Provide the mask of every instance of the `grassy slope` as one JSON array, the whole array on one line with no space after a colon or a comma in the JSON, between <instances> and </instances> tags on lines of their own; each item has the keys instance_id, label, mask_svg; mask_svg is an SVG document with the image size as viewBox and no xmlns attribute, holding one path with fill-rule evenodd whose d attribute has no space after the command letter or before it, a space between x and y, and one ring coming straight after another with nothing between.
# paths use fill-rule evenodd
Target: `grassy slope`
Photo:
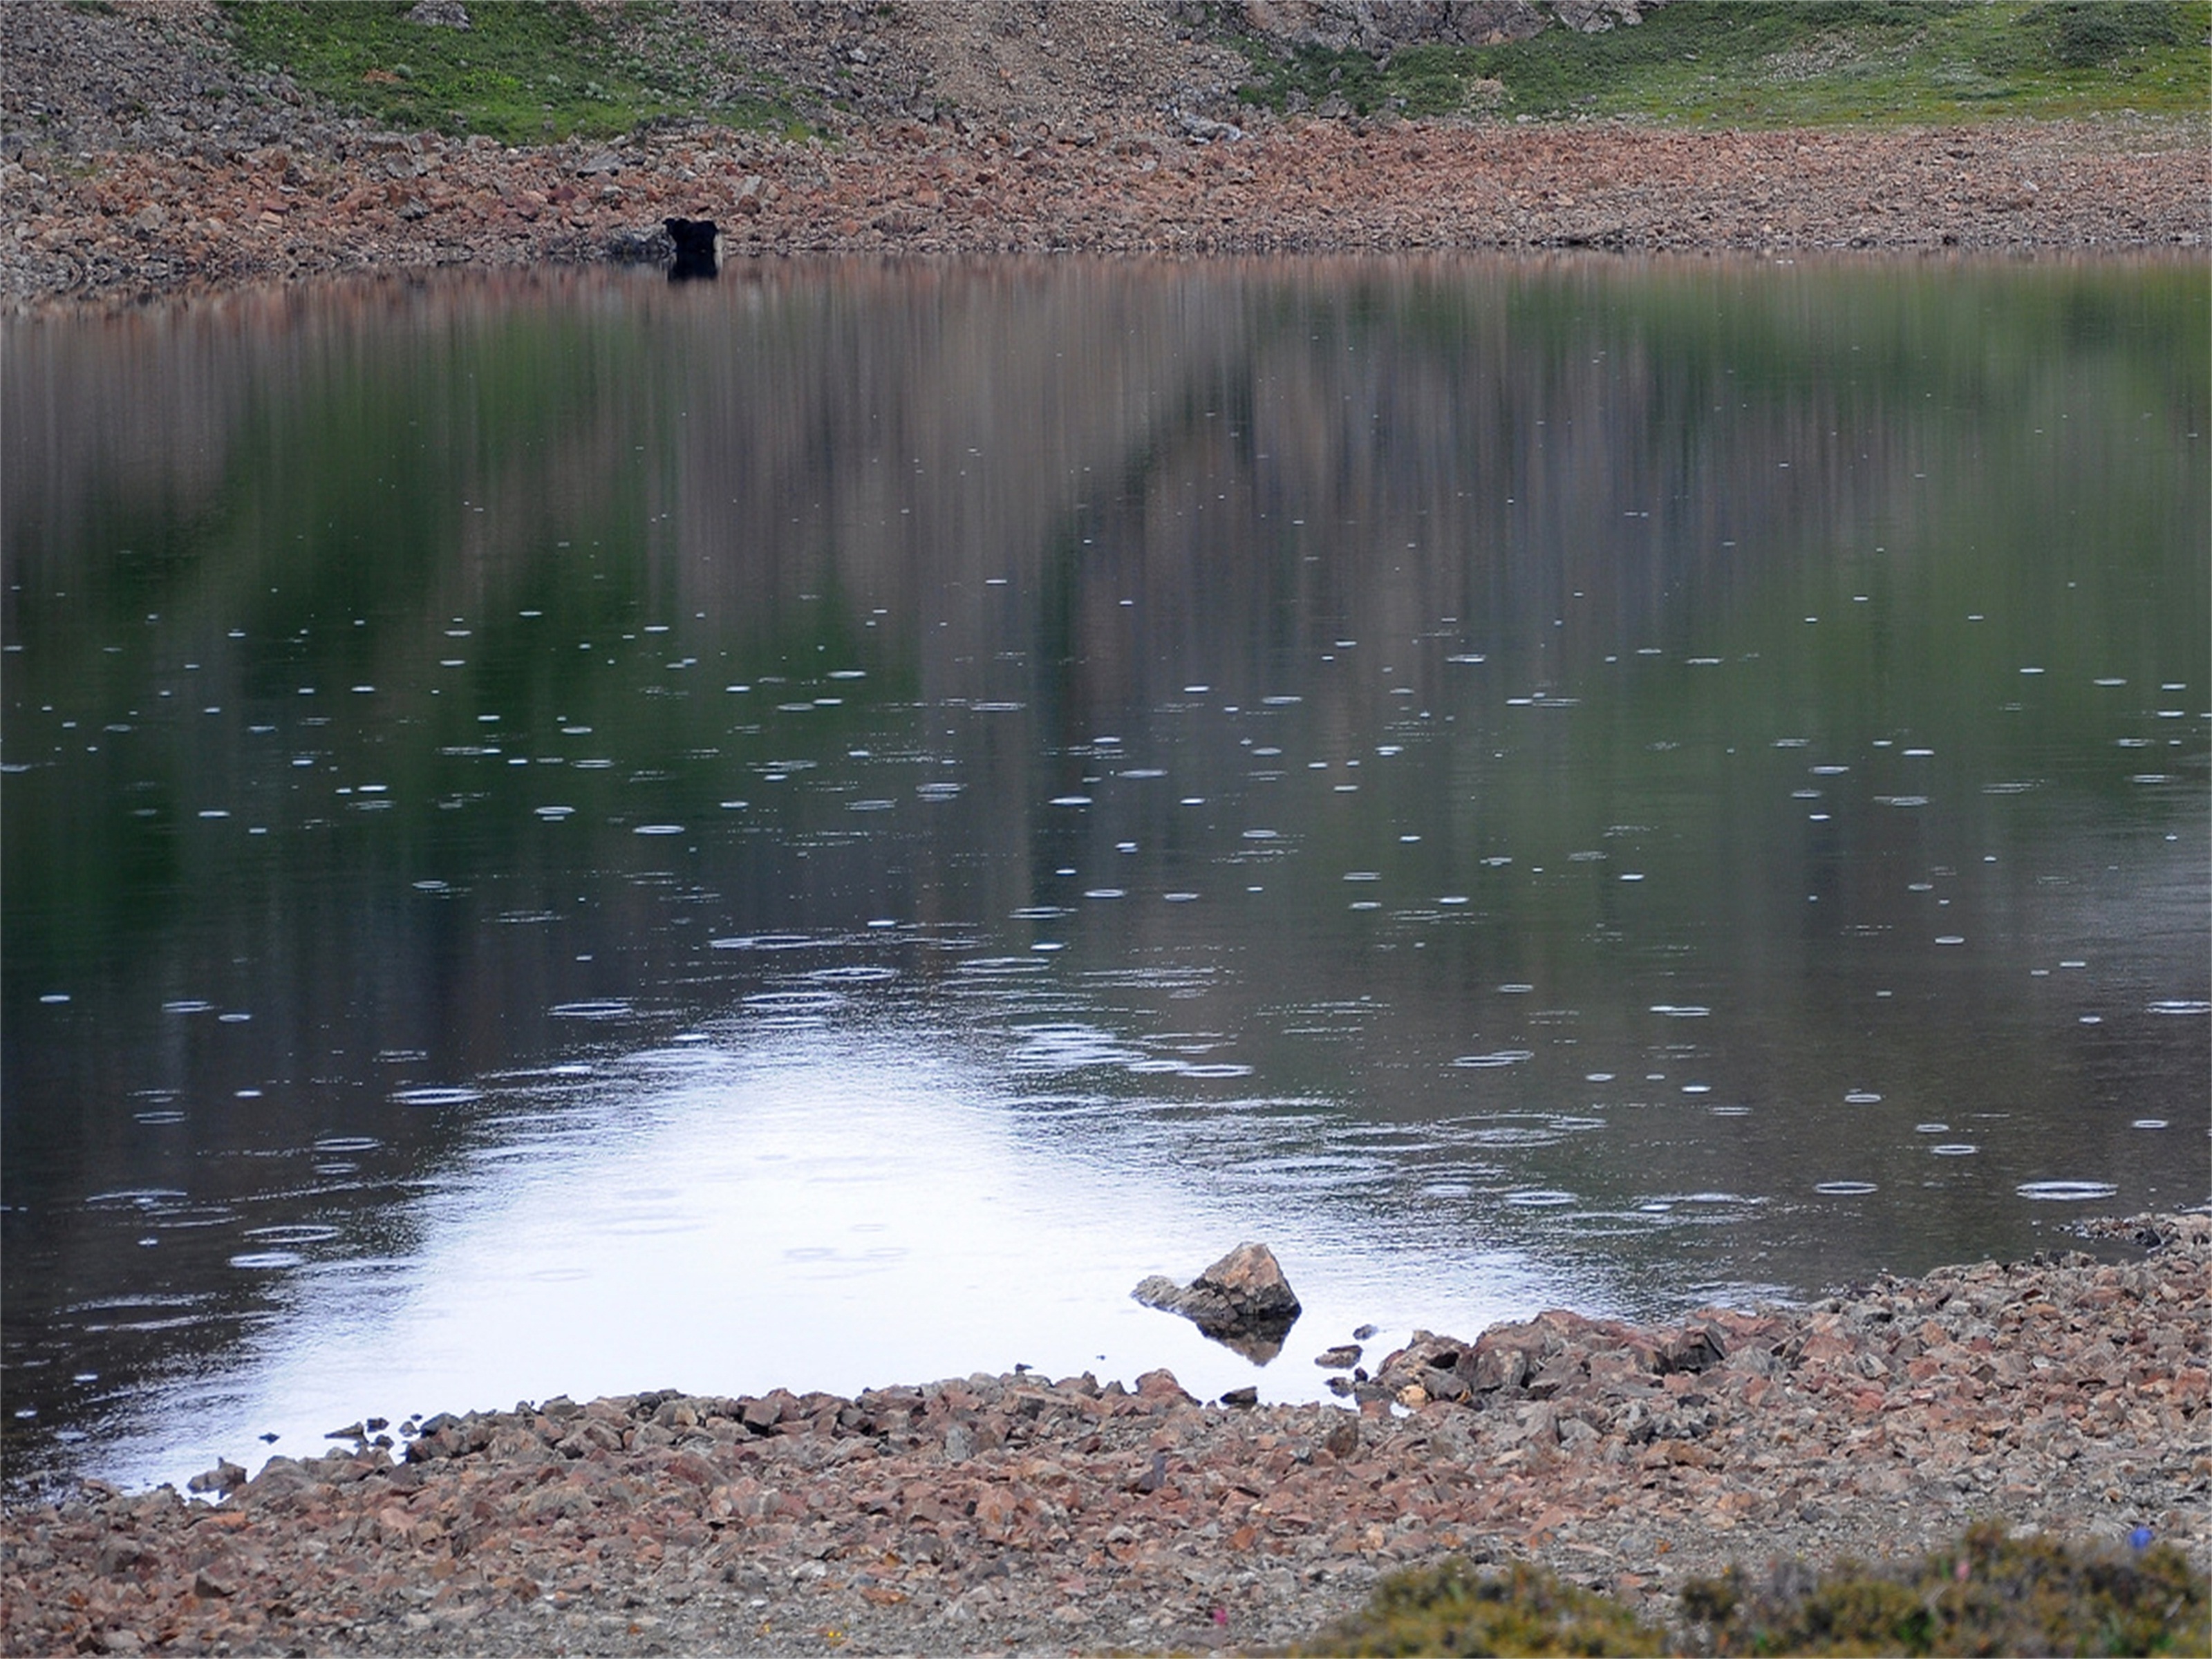
<instances>
[{"instance_id":1,"label":"grassy slope","mask_svg":"<svg viewBox=\"0 0 2212 1659\"><path fill-rule=\"evenodd\" d=\"M476 0L467 31L409 22L410 0L227 0L223 7L242 58L287 70L296 82L337 105L396 129L484 134L514 143L615 136L662 117L702 115L738 128L789 127L793 113L766 84L758 95L718 99L713 88L743 72L740 65L708 63L708 50L671 0L629 0L614 17L566 0Z\"/></svg>"},{"instance_id":2,"label":"grassy slope","mask_svg":"<svg viewBox=\"0 0 2212 1659\"><path fill-rule=\"evenodd\" d=\"M2001 115L2072 116L2122 110L2200 116L2212 110L2212 0L1675 0L1639 25L1586 36L1555 27L1532 40L1490 47L1415 46L1389 57L1286 47L1236 32L1236 8L1219 10L1219 26L1252 64L1243 98L1281 111L1316 105L1334 94L1362 114L1390 106L1410 115L1617 116L1673 122L1768 125L1887 121L1944 124ZM793 128L796 118L775 81L714 58L674 0L629 0L615 13L565 0L476 0L468 32L409 23L409 0L223 0L241 55L282 69L324 98L395 128L483 133L512 143L616 135L663 116L703 116L741 128Z\"/></svg>"},{"instance_id":3,"label":"grassy slope","mask_svg":"<svg viewBox=\"0 0 2212 1659\"><path fill-rule=\"evenodd\" d=\"M1823 125L1866 120L1945 124L2001 115L2072 116L2117 111L2202 115L2212 106L2212 6L2201 0L1676 0L1641 23L1587 36L1555 27L1529 40L1485 47L1418 46L1378 60L1361 52L1279 49L1246 36L1238 40L1254 69L1243 98L1282 111L1337 94L1362 113L1391 106L1413 116L1470 112L1550 118L1596 115L1753 125Z\"/></svg>"}]
</instances>

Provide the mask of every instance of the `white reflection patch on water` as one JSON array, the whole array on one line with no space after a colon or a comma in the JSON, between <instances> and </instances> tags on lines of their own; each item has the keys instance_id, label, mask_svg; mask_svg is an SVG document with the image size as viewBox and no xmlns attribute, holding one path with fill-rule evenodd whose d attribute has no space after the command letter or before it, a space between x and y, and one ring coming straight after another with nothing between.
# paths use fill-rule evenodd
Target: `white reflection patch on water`
<instances>
[{"instance_id":1,"label":"white reflection patch on water","mask_svg":"<svg viewBox=\"0 0 2212 1659\"><path fill-rule=\"evenodd\" d=\"M365 1275L267 1248L234 1259L240 1270L292 1274L277 1316L222 1371L149 1402L149 1425L118 1446L107 1473L134 1483L186 1478L217 1454L240 1458L272 1431L271 1453L318 1452L325 1430L351 1419L665 1387L731 1394L782 1386L842 1390L1025 1364L1126 1379L1163 1364L1204 1398L1251 1382L1269 1399L1321 1399L1322 1379L1302 1360L1362 1323L1468 1330L1593 1292L1540 1273L1522 1255L1455 1240L1453 1248L1369 1248L1345 1240L1331 1188L1390 1180L1386 1159L1343 1152L1299 1157L1274 1136L1313 1123L1310 1111L1255 1128L1250 1143L1194 1162L1164 1155L1160 1138L1127 1133L1131 1103L1098 1100L1096 1132L1081 1135L1006 1094L981 1064L921 1035L788 1034L752 1017L709 1045L634 1054L593 1097L497 1121L508 1140L462 1163L418 1203L419 1247ZM1308 1308L1280 1361L1265 1370L1128 1296L1148 1273L1187 1277L1248 1237L1273 1244ZM1097 1028L1052 1022L1013 1032L1016 1047L1054 1068L1127 1049ZM178 1194L129 1193L109 1200L167 1202Z\"/></svg>"}]
</instances>

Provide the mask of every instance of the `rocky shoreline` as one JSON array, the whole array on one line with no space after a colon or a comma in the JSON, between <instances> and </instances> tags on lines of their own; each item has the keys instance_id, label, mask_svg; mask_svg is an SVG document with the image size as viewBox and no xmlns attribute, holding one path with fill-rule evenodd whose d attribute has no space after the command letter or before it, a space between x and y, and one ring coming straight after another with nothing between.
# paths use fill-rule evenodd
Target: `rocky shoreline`
<instances>
[{"instance_id":1,"label":"rocky shoreline","mask_svg":"<svg viewBox=\"0 0 2212 1659\"><path fill-rule=\"evenodd\" d=\"M527 150L423 134L357 133L325 147L275 142L217 154L110 151L66 159L29 152L0 165L15 222L0 246L0 297L16 304L90 296L126 300L178 289L344 271L666 258L660 222L671 216L716 220L733 261L798 254L962 256L1042 252L1145 255L1595 248L1631 252L2095 252L2202 249L2212 225L2212 147L2170 124L2008 124L1967 129L1698 133L1611 125L1523 127L1305 121L1203 141L1149 131L963 132L908 122L878 126L834 146L704 131Z\"/></svg>"},{"instance_id":2,"label":"rocky shoreline","mask_svg":"<svg viewBox=\"0 0 2212 1659\"><path fill-rule=\"evenodd\" d=\"M0 1510L6 1651L762 1653L1266 1649L1296 1640L1350 1608L1390 1568L1451 1554L1536 1560L1667 1619L1686 1577L1793 1554L1817 1562L1917 1553L1983 1516L2075 1538L2120 1539L2143 1527L2212 1565L2212 1217L2191 1213L2103 1224L2135 1261L2074 1253L1879 1281L1803 1309L1709 1310L1676 1326L1648 1329L1556 1311L1464 1341L1424 1336L1347 1384L1356 1407L1200 1404L1163 1371L1124 1384L1014 1373L864 1392L728 1399L659 1392L434 1418L388 1435L369 1423L325 1457L213 1469L200 1482L219 1502L90 1486L64 1502Z\"/></svg>"},{"instance_id":3,"label":"rocky shoreline","mask_svg":"<svg viewBox=\"0 0 2212 1659\"><path fill-rule=\"evenodd\" d=\"M279 73L240 63L210 0L142 0L84 9L28 0L14 7L0 88L1 305L16 311L335 272L668 258L665 218L714 220L738 261L804 254L943 257L1051 252L1124 256L1593 248L1630 252L2122 252L2203 249L2212 236L2212 148L2203 120L2124 115L2075 121L2001 120L1969 126L1714 131L1592 121L1282 118L1236 103L1223 52L1170 27L1153 0L1087 0L1061 8L1060 50L1019 76L970 76L957 61L975 33L1006 46L1003 32L957 8L845 40L855 9L702 9L692 21L738 33L725 44L803 80L860 54L874 76L903 51L914 76L962 90L962 113L915 119L884 84L821 136L796 140L676 122L613 141L508 147L492 138L382 131L319 105Z\"/></svg>"}]
</instances>

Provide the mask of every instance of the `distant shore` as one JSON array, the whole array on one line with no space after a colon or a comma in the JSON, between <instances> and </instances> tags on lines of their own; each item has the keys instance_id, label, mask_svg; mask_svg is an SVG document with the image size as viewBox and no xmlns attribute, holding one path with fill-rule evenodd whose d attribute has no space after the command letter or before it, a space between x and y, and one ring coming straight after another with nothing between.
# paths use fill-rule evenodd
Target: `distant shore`
<instances>
[{"instance_id":1,"label":"distant shore","mask_svg":"<svg viewBox=\"0 0 2212 1659\"><path fill-rule=\"evenodd\" d=\"M1710 1310L1660 1329L1550 1314L1465 1341L1435 1336L1370 1361L1356 1407L1200 1404L1161 1371L1125 1384L1015 1373L863 1393L724 1399L659 1392L410 1422L374 1444L380 1425L325 1456L209 1471L216 1504L90 1485L67 1502L0 1509L1 1637L9 1653L94 1651L639 1653L1267 1648L1299 1638L1357 1603L1382 1571L1431 1558L1534 1559L1665 1617L1685 1577L1789 1554L1819 1562L1914 1553L1984 1516L2076 1538L2121 1539L2144 1527L2212 1566L2212 1522L2201 1497L2212 1472L2212 1217L2191 1213L2103 1224L2133 1261L2071 1254L1877 1281L1802 1310ZM1280 1364L1297 1364L1342 1334L1300 1333Z\"/></svg>"},{"instance_id":2,"label":"distant shore","mask_svg":"<svg viewBox=\"0 0 2212 1659\"><path fill-rule=\"evenodd\" d=\"M1630 252L2118 252L2204 249L2212 237L2212 144L2175 121L2007 122L1966 128L1698 132L1604 124L1486 126L1308 119L1202 143L1140 131L1030 135L888 124L831 145L699 131L597 143L509 150L488 139L368 134L316 144L264 144L228 155L122 150L72 158L28 151L0 168L11 198L12 238L0 244L0 299L21 307L61 298L114 298L330 272L567 264L665 255L652 240L666 216L714 219L733 260L800 254L959 256L1049 252L1146 255L1594 248Z\"/></svg>"}]
</instances>

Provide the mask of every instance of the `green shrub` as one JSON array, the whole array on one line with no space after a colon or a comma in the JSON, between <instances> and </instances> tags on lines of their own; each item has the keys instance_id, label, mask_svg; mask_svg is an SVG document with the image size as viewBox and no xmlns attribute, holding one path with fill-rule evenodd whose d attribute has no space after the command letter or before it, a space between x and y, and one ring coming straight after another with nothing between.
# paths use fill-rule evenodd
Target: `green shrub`
<instances>
[{"instance_id":1,"label":"green shrub","mask_svg":"<svg viewBox=\"0 0 2212 1659\"><path fill-rule=\"evenodd\" d=\"M1959 1543L1912 1563L1875 1568L1848 1561L1816 1577L1799 1563L1778 1566L1756 1583L1738 1568L1717 1579L1692 1581L1682 1592L1684 1616L1708 1631L1711 1651L1725 1655L1979 1654L2174 1655L2212 1652L2212 1616L2203 1585L2179 1551L2166 1544L2127 1553L2068 1545L2046 1536L2011 1537L2000 1524L1985 1523L1971 1529Z\"/></svg>"},{"instance_id":2,"label":"green shrub","mask_svg":"<svg viewBox=\"0 0 2212 1659\"><path fill-rule=\"evenodd\" d=\"M2181 27L2175 7L2165 0L2129 0L2124 4L2110 0L2055 0L2031 13L2030 21L2045 36L2051 53L2060 64L2078 69L2107 64L2126 54L2177 42Z\"/></svg>"},{"instance_id":3,"label":"green shrub","mask_svg":"<svg viewBox=\"0 0 2212 1659\"><path fill-rule=\"evenodd\" d=\"M2132 1551L2065 1543L2044 1535L2012 1537L2001 1524L1984 1523L1917 1561L1871 1566L1850 1560L1819 1572L1801 1561L1779 1562L1755 1578L1740 1567L1686 1584L1680 1602L1686 1636L1674 1636L1640 1621L1625 1604L1525 1563L1484 1573L1460 1559L1394 1573L1380 1582L1365 1607L1296 1651L1313 1656L1627 1655L1686 1652L1735 1656L1833 1655L2202 1655L2212 1652L2212 1608L2204 1583L2177 1548L2162 1543Z\"/></svg>"},{"instance_id":4,"label":"green shrub","mask_svg":"<svg viewBox=\"0 0 2212 1659\"><path fill-rule=\"evenodd\" d=\"M1323 1633L1300 1652L1318 1655L1374 1656L1645 1655L1662 1651L1664 1633L1641 1623L1625 1606L1609 1597L1567 1584L1547 1570L1520 1563L1500 1573L1483 1574L1461 1560L1404 1571L1382 1579L1364 1608Z\"/></svg>"}]
</instances>

